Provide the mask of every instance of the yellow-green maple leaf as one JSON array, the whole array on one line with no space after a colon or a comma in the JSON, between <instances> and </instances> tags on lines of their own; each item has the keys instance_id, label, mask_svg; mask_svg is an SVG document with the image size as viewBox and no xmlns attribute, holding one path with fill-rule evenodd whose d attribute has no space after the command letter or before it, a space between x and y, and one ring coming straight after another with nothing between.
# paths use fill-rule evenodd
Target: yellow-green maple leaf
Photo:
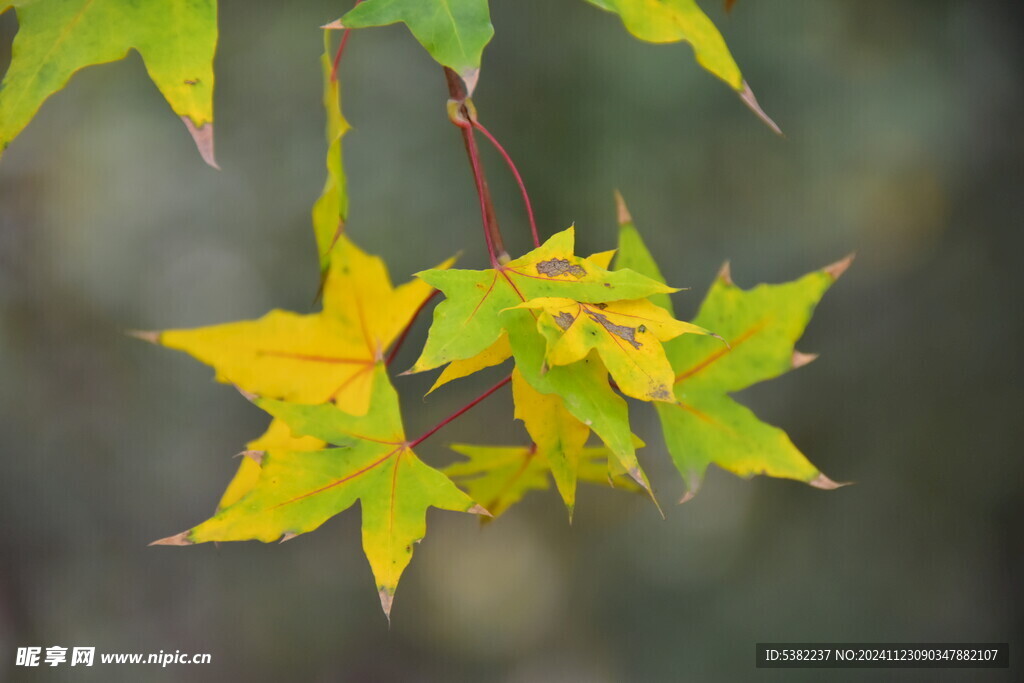
<instances>
[{"instance_id":1,"label":"yellow-green maple leaf","mask_svg":"<svg viewBox=\"0 0 1024 683\"><path fill-rule=\"evenodd\" d=\"M701 339L683 339L666 346L675 374L675 405L659 404L658 409L670 454L687 484L686 500L697 492L708 464L713 463L740 476L765 475L799 480L827 490L839 486L814 466L781 429L760 421L754 413L727 395L807 364L816 357L795 351L794 345L803 332L819 300L849 264L844 262L809 274L792 282L775 285L760 285L750 290L741 290L732 281L727 267L717 276L694 322L716 326L730 346L713 348Z\"/></svg>"},{"instance_id":2,"label":"yellow-green maple leaf","mask_svg":"<svg viewBox=\"0 0 1024 683\"><path fill-rule=\"evenodd\" d=\"M123 59L133 47L141 55L149 75L176 114L182 118L206 162L216 167L213 148L213 59L217 42L217 0L18 0L7 2L0 1L0 14L14 6L20 28L13 42L11 63L0 86L0 154L29 122L46 99L65 86L73 74L83 67Z\"/></svg>"},{"instance_id":3,"label":"yellow-green maple leaf","mask_svg":"<svg viewBox=\"0 0 1024 683\"><path fill-rule=\"evenodd\" d=\"M336 244L324 288L322 312L304 315L275 309L260 319L189 329L142 334L163 346L181 350L214 367L218 381L235 384L249 393L300 403L312 404L333 401L349 413L364 414L369 404L373 369L433 289L420 279L393 288L385 265L379 257L368 255L343 235Z\"/></svg>"},{"instance_id":4,"label":"yellow-green maple leaf","mask_svg":"<svg viewBox=\"0 0 1024 683\"><path fill-rule=\"evenodd\" d=\"M548 473L552 472L551 465L536 445L526 446L497 446L454 444L449 448L469 458L446 467L443 471L465 490L473 498L480 501L496 517L518 502L531 490L547 490L551 487ZM629 491L640 491L639 487L620 469L612 473L608 470L609 450L603 447L587 447L580 451L576 475L579 480L600 485L609 485Z\"/></svg>"},{"instance_id":5,"label":"yellow-green maple leaf","mask_svg":"<svg viewBox=\"0 0 1024 683\"><path fill-rule=\"evenodd\" d=\"M264 434L246 444L246 450L238 456L244 456L246 452L274 450L302 451L321 450L327 445L324 441L308 436L295 437L288 426L283 420L273 419ZM259 462L251 457L240 457L239 467L226 488L218 504L217 510L225 508L239 500L255 486L261 470Z\"/></svg>"},{"instance_id":6,"label":"yellow-green maple leaf","mask_svg":"<svg viewBox=\"0 0 1024 683\"><path fill-rule=\"evenodd\" d=\"M426 510L431 507L455 511L488 514L445 475L419 460L404 434L397 395L388 379L385 366L379 362L372 374L372 405L366 416L349 415L331 404L303 405L258 398L255 403L290 426L294 435L307 435L342 447L313 451L275 450L247 453L259 462L260 469L254 486L236 501L220 510L214 517L185 532L154 542L159 545L189 545L212 541L259 540L265 542L288 539L313 530L360 500L363 548L372 569L384 612L389 615L399 579L411 560L414 545L426 535Z\"/></svg>"},{"instance_id":7,"label":"yellow-green maple leaf","mask_svg":"<svg viewBox=\"0 0 1024 683\"><path fill-rule=\"evenodd\" d=\"M544 312L538 317L538 328L547 340L546 360L550 365L563 366L582 360L593 350L597 351L621 391L629 396L647 401L673 401L672 388L674 373L660 343L684 334L712 334L699 326L676 320L665 310L644 299L591 304L563 298L539 298L520 304L519 308L539 309Z\"/></svg>"},{"instance_id":8,"label":"yellow-green maple leaf","mask_svg":"<svg viewBox=\"0 0 1024 683\"><path fill-rule=\"evenodd\" d=\"M609 271L592 261L575 255L573 251L575 238L574 227L554 235L538 248L515 260L489 270L429 270L417 274L421 279L444 293L446 298L435 310L433 320L423 352L410 372L426 371L454 361L471 358L486 350L498 341L508 320L514 317L516 312L507 310L521 303L540 297L566 297L585 302L602 302L646 297L651 294L677 290L628 270Z\"/></svg>"},{"instance_id":9,"label":"yellow-green maple leaf","mask_svg":"<svg viewBox=\"0 0 1024 683\"><path fill-rule=\"evenodd\" d=\"M670 43L685 41L692 46L696 59L701 66L725 82L738 93L745 104L775 132L781 134L781 130L761 108L741 72L718 29L694 0L586 0L591 4L613 13L618 14L627 30L638 39L651 43Z\"/></svg>"},{"instance_id":10,"label":"yellow-green maple leaf","mask_svg":"<svg viewBox=\"0 0 1024 683\"><path fill-rule=\"evenodd\" d=\"M490 346L471 358L455 360L447 365L429 390L428 394L447 383L470 375L487 368L500 364L512 356L512 351L506 330L502 330L498 339ZM596 268L607 270L616 251L612 250L593 254L584 260ZM666 296L668 294L656 294L651 297Z\"/></svg>"},{"instance_id":11,"label":"yellow-green maple leaf","mask_svg":"<svg viewBox=\"0 0 1024 683\"><path fill-rule=\"evenodd\" d=\"M689 500L698 490L708 465L713 463L740 476L766 475L800 480L820 488L835 488L839 486L812 464L782 430L764 422L728 394L782 374L816 358L794 349L821 297L850 264L849 258L791 282L742 290L732 282L728 265L718 275L693 322L719 332L729 345L704 337L689 335L666 342L665 351L673 370L674 403L660 402L656 404L669 453L688 487L682 501ZM657 265L640 237L621 197L617 197L620 228L618 262L660 281Z\"/></svg>"}]
</instances>

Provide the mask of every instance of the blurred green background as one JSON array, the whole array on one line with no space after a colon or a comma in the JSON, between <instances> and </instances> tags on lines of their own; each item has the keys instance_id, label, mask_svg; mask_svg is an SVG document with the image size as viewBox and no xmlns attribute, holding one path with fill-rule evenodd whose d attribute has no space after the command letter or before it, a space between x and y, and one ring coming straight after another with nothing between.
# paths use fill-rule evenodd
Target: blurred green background
<instances>
[{"instance_id":1,"label":"blurred green background","mask_svg":"<svg viewBox=\"0 0 1024 683\"><path fill-rule=\"evenodd\" d=\"M545 236L575 221L584 252L614 246L613 188L621 189L670 282L693 290L677 296L680 314L691 315L722 261L730 259L738 285L791 279L857 250L856 264L825 298L799 349L823 354L819 362L740 395L763 418L782 427L828 476L858 484L830 493L780 479L741 480L713 468L696 500L675 508L682 486L665 453L653 411L634 405L635 428L650 444L640 455L668 512L664 522L647 500L614 491L583 489L572 528L555 493L537 494L482 530L470 517L437 512L398 593L389 631L360 548L356 509L283 546L250 543L180 549L145 546L207 518L237 463L229 457L263 428L265 417L187 356L128 339L122 330L190 326L259 316L274 306L309 311L318 275L308 212L324 181L318 26L340 16L349 3L222 1L216 101L219 172L206 168L137 58L80 72L10 147L0 165L0 672L11 680L616 681L1020 680L1020 671L755 671L756 641L1008 641L1018 662L1022 620L1021 312L1024 182L1024 8L1020 2L929 0L743 0L729 19L715 2L705 1L757 95L789 137L775 138L725 86L695 66L688 46L649 46L630 39L615 18L577 0L492 1L496 37L486 52L476 100L482 119L520 163ZM396 281L461 249L467 268L486 264L472 182L458 134L446 119L444 78L404 27L355 32L343 65L344 109L354 128L344 143L352 200L350 234L365 248L387 256ZM102 652L212 652L212 666L24 670L11 667L17 645L94 645ZM421 455L435 465L452 459L445 443L524 441L505 392L422 446ZM398 378L410 434L417 434L499 377L493 372L420 399L432 377ZM525 250L529 235L515 185L489 150L484 157L510 247ZM0 16L0 70L6 65L16 22L12 12ZM416 344L408 345L398 365L412 364Z\"/></svg>"}]
</instances>

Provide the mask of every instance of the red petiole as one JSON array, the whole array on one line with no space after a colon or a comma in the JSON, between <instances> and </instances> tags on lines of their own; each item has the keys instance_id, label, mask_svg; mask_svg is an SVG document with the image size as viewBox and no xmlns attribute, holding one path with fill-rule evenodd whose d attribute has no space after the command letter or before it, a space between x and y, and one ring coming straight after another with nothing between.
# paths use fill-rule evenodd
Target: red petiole
<instances>
[{"instance_id":1,"label":"red petiole","mask_svg":"<svg viewBox=\"0 0 1024 683\"><path fill-rule=\"evenodd\" d=\"M520 189L522 197L524 202L530 225L534 246L539 248L540 244L539 235L531 202L523 180L516 166L510 156L504 148L492 134L481 124L474 117L470 123L485 136L497 150L501 155L510 169Z\"/></svg>"},{"instance_id":2,"label":"red petiole","mask_svg":"<svg viewBox=\"0 0 1024 683\"><path fill-rule=\"evenodd\" d=\"M409 449L414 448L448 424L462 415L510 382L512 376L509 375L461 408L453 413L408 445Z\"/></svg>"}]
</instances>

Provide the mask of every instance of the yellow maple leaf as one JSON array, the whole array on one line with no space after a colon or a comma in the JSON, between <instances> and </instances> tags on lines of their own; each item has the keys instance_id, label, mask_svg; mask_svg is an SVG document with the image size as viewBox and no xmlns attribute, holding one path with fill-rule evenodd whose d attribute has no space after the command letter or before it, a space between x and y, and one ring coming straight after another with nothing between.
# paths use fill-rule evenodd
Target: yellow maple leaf
<instances>
[{"instance_id":1,"label":"yellow maple leaf","mask_svg":"<svg viewBox=\"0 0 1024 683\"><path fill-rule=\"evenodd\" d=\"M256 320L234 322L198 328L170 330L158 333L138 333L145 339L186 352L215 369L216 379L261 396L306 404L316 404L332 401L348 413L362 415L368 410L374 368L433 291L431 286L417 279L394 288L382 259L364 252L342 234L335 249L323 288L323 311L304 315L276 309ZM451 266L451 259L440 265L441 269Z\"/></svg>"},{"instance_id":2,"label":"yellow maple leaf","mask_svg":"<svg viewBox=\"0 0 1024 683\"><path fill-rule=\"evenodd\" d=\"M674 319L667 311L645 299L616 301L608 303L586 303L564 298L538 298L519 304L516 308L538 309L544 312L537 317L537 327L547 340L546 361L549 365L568 365L585 358L591 350L596 350L623 394L647 401L675 401L672 391L675 375L660 343L687 333L710 335L704 328Z\"/></svg>"}]
</instances>

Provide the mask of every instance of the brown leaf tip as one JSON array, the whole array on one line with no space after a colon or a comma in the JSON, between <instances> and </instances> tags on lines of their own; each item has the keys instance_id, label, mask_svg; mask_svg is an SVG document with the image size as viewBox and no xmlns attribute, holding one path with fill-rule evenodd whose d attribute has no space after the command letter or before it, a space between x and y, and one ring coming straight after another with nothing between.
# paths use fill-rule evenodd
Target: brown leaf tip
<instances>
[{"instance_id":1,"label":"brown leaf tip","mask_svg":"<svg viewBox=\"0 0 1024 683\"><path fill-rule=\"evenodd\" d=\"M386 588L382 588L378 590L382 609L388 621L390 627L390 616L394 598L394 594Z\"/></svg>"},{"instance_id":2,"label":"brown leaf tip","mask_svg":"<svg viewBox=\"0 0 1024 683\"><path fill-rule=\"evenodd\" d=\"M687 490L677 503L681 505L688 502L694 498L696 494L694 491Z\"/></svg>"},{"instance_id":3,"label":"brown leaf tip","mask_svg":"<svg viewBox=\"0 0 1024 683\"><path fill-rule=\"evenodd\" d=\"M253 461L258 465L262 465L262 462L267 451L255 450L245 450L238 453L235 457L243 456Z\"/></svg>"},{"instance_id":4,"label":"brown leaf tip","mask_svg":"<svg viewBox=\"0 0 1024 683\"><path fill-rule=\"evenodd\" d=\"M620 226L627 224L631 224L634 222L622 195L618 190L614 190L614 195L617 213L617 221Z\"/></svg>"},{"instance_id":5,"label":"brown leaf tip","mask_svg":"<svg viewBox=\"0 0 1024 683\"><path fill-rule=\"evenodd\" d=\"M731 286L736 286L731 275L731 267L729 261L725 261L718 272L717 277L722 283Z\"/></svg>"},{"instance_id":6,"label":"brown leaf tip","mask_svg":"<svg viewBox=\"0 0 1024 683\"><path fill-rule=\"evenodd\" d=\"M804 366L812 362L818 358L820 354L807 354L794 350L791 361L791 367L794 369Z\"/></svg>"},{"instance_id":7,"label":"brown leaf tip","mask_svg":"<svg viewBox=\"0 0 1024 683\"><path fill-rule=\"evenodd\" d=\"M178 534L154 541L148 544L150 546L162 545L173 546L186 546L193 545L193 542L188 538L189 530Z\"/></svg>"},{"instance_id":8,"label":"brown leaf tip","mask_svg":"<svg viewBox=\"0 0 1024 683\"><path fill-rule=\"evenodd\" d=\"M287 531L280 537L279 543L283 543L290 540L294 539L298 534L291 531Z\"/></svg>"},{"instance_id":9,"label":"brown leaf tip","mask_svg":"<svg viewBox=\"0 0 1024 683\"><path fill-rule=\"evenodd\" d=\"M234 385L235 389L247 400L254 403L260 398L260 396L241 387L237 385Z\"/></svg>"},{"instance_id":10,"label":"brown leaf tip","mask_svg":"<svg viewBox=\"0 0 1024 683\"><path fill-rule=\"evenodd\" d=\"M807 483L813 487L825 490L833 490L850 485L854 482L835 482L821 472L819 475Z\"/></svg>"},{"instance_id":11,"label":"brown leaf tip","mask_svg":"<svg viewBox=\"0 0 1024 683\"><path fill-rule=\"evenodd\" d=\"M775 133L781 137L785 137L784 133L771 117L768 116L759 104L755 96L748 83L744 80L742 84L742 89L739 93L740 98L749 109L756 115Z\"/></svg>"},{"instance_id":12,"label":"brown leaf tip","mask_svg":"<svg viewBox=\"0 0 1024 683\"><path fill-rule=\"evenodd\" d=\"M662 520L666 520L667 518L663 510L652 489L648 488L648 492L649 496Z\"/></svg>"},{"instance_id":13,"label":"brown leaf tip","mask_svg":"<svg viewBox=\"0 0 1024 683\"><path fill-rule=\"evenodd\" d=\"M850 266L855 258L856 253L854 252L842 259L822 269L835 280L842 276Z\"/></svg>"},{"instance_id":14,"label":"brown leaf tip","mask_svg":"<svg viewBox=\"0 0 1024 683\"><path fill-rule=\"evenodd\" d=\"M649 484L643 472L637 467L631 467L628 471L629 476L641 486L642 488L650 493L651 489Z\"/></svg>"},{"instance_id":15,"label":"brown leaf tip","mask_svg":"<svg viewBox=\"0 0 1024 683\"><path fill-rule=\"evenodd\" d=\"M478 504L475 504L467 510L467 513L479 515L487 517L493 518L493 515L486 509L482 506Z\"/></svg>"},{"instance_id":16,"label":"brown leaf tip","mask_svg":"<svg viewBox=\"0 0 1024 683\"><path fill-rule=\"evenodd\" d=\"M325 30L343 30L346 28L342 23L340 19L339 19L319 27Z\"/></svg>"},{"instance_id":17,"label":"brown leaf tip","mask_svg":"<svg viewBox=\"0 0 1024 683\"><path fill-rule=\"evenodd\" d=\"M181 117L194 141L203 160L214 169L221 170L215 159L214 150L214 129L212 121L197 127L188 115Z\"/></svg>"},{"instance_id":18,"label":"brown leaf tip","mask_svg":"<svg viewBox=\"0 0 1024 683\"><path fill-rule=\"evenodd\" d=\"M136 338L149 343L158 345L160 342L161 332L156 331L134 330L126 330L125 333L129 336Z\"/></svg>"}]
</instances>

